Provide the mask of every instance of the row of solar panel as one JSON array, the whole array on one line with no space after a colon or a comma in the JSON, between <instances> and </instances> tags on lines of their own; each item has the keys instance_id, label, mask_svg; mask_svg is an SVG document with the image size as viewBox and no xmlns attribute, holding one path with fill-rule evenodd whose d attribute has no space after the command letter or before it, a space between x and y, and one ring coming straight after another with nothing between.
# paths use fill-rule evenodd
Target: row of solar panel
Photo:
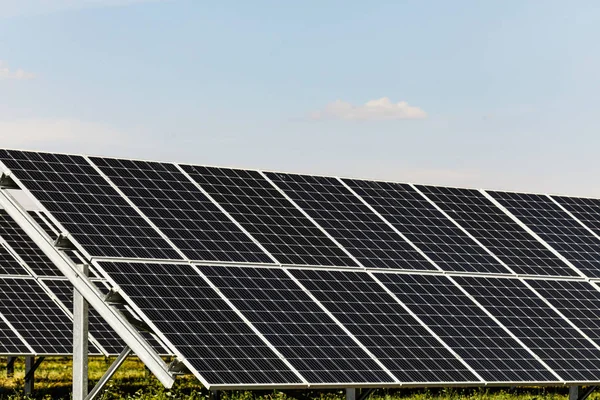
<instances>
[{"instance_id":1,"label":"row of solar panel","mask_svg":"<svg viewBox=\"0 0 600 400\"><path fill-rule=\"evenodd\" d=\"M126 258L192 261L349 267L435 271L600 278L600 200L592 199L473 190L242 170L94 157L2 150L0 159L17 180L49 211L57 223L83 247L86 257Z\"/></svg>"},{"instance_id":2,"label":"row of solar panel","mask_svg":"<svg viewBox=\"0 0 600 400\"><path fill-rule=\"evenodd\" d=\"M72 355L72 329L73 287L52 263L35 243L11 217L4 210L0 210L0 355ZM89 353L103 356L119 354L124 346L123 342L92 308L89 315L90 342ZM29 215L53 238L58 234L41 211L32 211ZM97 288L107 294L108 288L103 280L98 279L96 274L92 272ZM145 336L160 354L165 352L149 335ZM81 262L75 252L68 251L75 262Z\"/></svg>"},{"instance_id":3,"label":"row of solar panel","mask_svg":"<svg viewBox=\"0 0 600 400\"><path fill-rule=\"evenodd\" d=\"M376 385L465 383L600 382L600 291L596 285L582 280L563 280L405 273L398 272L241 266L224 266L99 262L97 266L106 274L147 323L154 328L173 351L205 384L228 387L304 385Z\"/></svg>"}]
</instances>

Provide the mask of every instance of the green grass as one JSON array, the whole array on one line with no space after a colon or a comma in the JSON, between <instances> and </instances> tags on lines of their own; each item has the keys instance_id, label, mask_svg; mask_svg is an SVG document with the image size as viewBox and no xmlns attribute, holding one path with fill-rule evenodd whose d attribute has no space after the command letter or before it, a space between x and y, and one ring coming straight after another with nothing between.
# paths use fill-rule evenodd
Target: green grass
<instances>
[{"instance_id":1,"label":"green grass","mask_svg":"<svg viewBox=\"0 0 600 400\"><path fill-rule=\"evenodd\" d=\"M195 400L208 398L209 394L193 376L179 376L173 388L166 389L146 370L140 361L132 357L125 362L108 385L101 398L106 400L113 399ZM370 398L374 400L431 400L435 399L446 400L566 400L568 390L564 388L522 388L510 390L505 388L481 389L377 390ZM49 358L44 361L36 372L35 399L69 399L71 388L71 360L67 358ZM27 398L23 395L24 363L20 358L15 365L15 377L7 380L5 371L6 359L0 359L0 400L18 400ZM251 392L224 392L222 398L234 400L267 399L287 399L282 393L272 391L259 392L254 398ZM91 358L89 366L90 385L93 385L102 375L112 361L102 358ZM342 391L330 391L328 392L311 392L310 397L325 400L340 400L344 398ZM600 396L593 394L590 399L598 400Z\"/></svg>"}]
</instances>

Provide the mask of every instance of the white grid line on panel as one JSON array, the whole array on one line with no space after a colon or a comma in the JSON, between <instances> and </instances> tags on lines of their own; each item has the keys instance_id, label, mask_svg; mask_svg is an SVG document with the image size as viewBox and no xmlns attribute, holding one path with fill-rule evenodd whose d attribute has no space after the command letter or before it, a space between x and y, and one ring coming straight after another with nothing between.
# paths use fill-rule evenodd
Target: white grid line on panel
<instances>
[{"instance_id":1,"label":"white grid line on panel","mask_svg":"<svg viewBox=\"0 0 600 400\"><path fill-rule=\"evenodd\" d=\"M35 211L35 213L41 220L45 222L49 229L58 237L60 233L60 232L56 230L54 225L51 224L44 213L38 210L39 211Z\"/></svg>"},{"instance_id":2,"label":"white grid line on panel","mask_svg":"<svg viewBox=\"0 0 600 400\"><path fill-rule=\"evenodd\" d=\"M330 317L360 348L384 371L392 378L395 382L400 383L399 379L393 375L393 374L376 356L348 330L316 297L300 282L287 270L285 268L284 271L296 285L300 287L314 303L322 309L324 313Z\"/></svg>"},{"instance_id":3,"label":"white grid line on panel","mask_svg":"<svg viewBox=\"0 0 600 400\"><path fill-rule=\"evenodd\" d=\"M438 335L417 315L408 307L384 284L371 271L367 271L368 275L389 295L427 331L433 337L446 349L468 369L472 373L482 382L485 382L485 379L476 371L454 350Z\"/></svg>"},{"instance_id":4,"label":"white grid line on panel","mask_svg":"<svg viewBox=\"0 0 600 400\"><path fill-rule=\"evenodd\" d=\"M175 163L174 166L199 190L234 224L255 244L266 254L267 254L275 264L282 264L259 242L226 210L197 182L182 168L179 164Z\"/></svg>"},{"instance_id":5,"label":"white grid line on panel","mask_svg":"<svg viewBox=\"0 0 600 400\"><path fill-rule=\"evenodd\" d=\"M182 258L182 260L188 260L183 253L146 215L121 191L103 171L91 161L91 159L87 157L83 157L109 185L127 202L129 206L133 208L138 214L142 218L158 233L160 237L172 247Z\"/></svg>"},{"instance_id":6,"label":"white grid line on panel","mask_svg":"<svg viewBox=\"0 0 600 400\"><path fill-rule=\"evenodd\" d=\"M243 314L220 290L217 286L214 285L210 279L203 274L198 267L192 264L192 267L202 278L219 296L250 328L280 359L302 382L308 385L308 382L300 373L270 342Z\"/></svg>"},{"instance_id":7,"label":"white grid line on panel","mask_svg":"<svg viewBox=\"0 0 600 400\"><path fill-rule=\"evenodd\" d=\"M443 269L437 265L435 261L434 261L409 239L392 224L386 219L373 207L340 178L336 178L339 182L355 196L371 211L379 218L390 228L396 233L416 251L424 258L434 266L434 268L440 271L443 271ZM414 272L419 270L410 270Z\"/></svg>"},{"instance_id":8,"label":"white grid line on panel","mask_svg":"<svg viewBox=\"0 0 600 400\"><path fill-rule=\"evenodd\" d=\"M0 235L0 246L1 246L14 258L29 275L33 277L37 277L37 275L19 255Z\"/></svg>"},{"instance_id":9,"label":"white grid line on panel","mask_svg":"<svg viewBox=\"0 0 600 400\"><path fill-rule=\"evenodd\" d=\"M543 296L524 279L518 279L527 286L528 289L535 293L536 297L537 296L554 311L570 325L576 331L587 340L595 347L600 350L600 345L592 339L581 329L568 318L549 301Z\"/></svg>"},{"instance_id":10,"label":"white grid line on panel","mask_svg":"<svg viewBox=\"0 0 600 400\"><path fill-rule=\"evenodd\" d=\"M477 239L467 230L459 223L447 213L436 203L420 190L419 190L417 186L413 184L409 184L412 188L428 202L437 210L455 225L459 229L488 253L492 257L498 262L506 268L512 274L516 275L516 272L509 267L497 256L482 243Z\"/></svg>"},{"instance_id":11,"label":"white grid line on panel","mask_svg":"<svg viewBox=\"0 0 600 400\"><path fill-rule=\"evenodd\" d=\"M584 278L588 277L584 274L568 260L538 235L530 228L526 225L519 219L515 216L505 207L490 195L484 190L478 190L483 195L508 216L516 223L520 226L551 252L562 261L566 264L580 276Z\"/></svg>"},{"instance_id":12,"label":"white grid line on panel","mask_svg":"<svg viewBox=\"0 0 600 400\"><path fill-rule=\"evenodd\" d=\"M510 336L518 343L539 362L560 381L566 381L556 372L544 361L531 349L521 340L507 327L503 324L489 311L479 302L472 295L450 276L447 278L457 287L475 304L487 315Z\"/></svg>"},{"instance_id":13,"label":"white grid line on panel","mask_svg":"<svg viewBox=\"0 0 600 400\"><path fill-rule=\"evenodd\" d=\"M319 224L307 213L293 200L280 188L263 172L259 170L259 174L274 188L288 201L299 211L328 238L337 246L351 259L359 266L364 269L364 265L358 260L343 246Z\"/></svg>"}]
</instances>

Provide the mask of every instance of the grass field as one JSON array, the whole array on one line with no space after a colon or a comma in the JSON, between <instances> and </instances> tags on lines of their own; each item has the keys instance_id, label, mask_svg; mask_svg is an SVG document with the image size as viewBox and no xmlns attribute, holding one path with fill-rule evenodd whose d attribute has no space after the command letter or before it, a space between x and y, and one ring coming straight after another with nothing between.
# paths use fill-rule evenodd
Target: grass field
<instances>
[{"instance_id":1,"label":"grass field","mask_svg":"<svg viewBox=\"0 0 600 400\"><path fill-rule=\"evenodd\" d=\"M106 399L207 399L209 394L193 376L179 376L173 388L165 390L158 381L144 369L143 365L136 358L130 358L124 364L110 383L101 398ZM564 388L525 388L521 389L447 389L425 390L377 390L370 398L376 400L386 399L413 400L427 400L431 399L452 400L456 399L473 400L566 400L568 390ZM67 358L53 358L45 360L36 372L35 399L69 399L71 387L71 360ZM10 379L6 379L6 359L0 359L0 400L25 399L23 395L24 363L20 358L15 365L15 376ZM222 399L287 399L284 394L277 392L264 392L255 397L249 392L224 392ZM112 361L101 358L91 358L89 368L91 384L100 378ZM311 393L311 397L327 400L344 399L343 391L324 392ZM597 395L592 395L589 399L597 399Z\"/></svg>"}]
</instances>

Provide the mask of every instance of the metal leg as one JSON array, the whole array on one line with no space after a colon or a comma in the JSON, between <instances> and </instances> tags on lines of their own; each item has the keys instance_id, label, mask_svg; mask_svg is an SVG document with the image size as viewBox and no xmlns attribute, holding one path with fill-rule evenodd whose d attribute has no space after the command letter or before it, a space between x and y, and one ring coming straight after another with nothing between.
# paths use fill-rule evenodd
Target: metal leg
<instances>
[{"instance_id":1,"label":"metal leg","mask_svg":"<svg viewBox=\"0 0 600 400\"><path fill-rule=\"evenodd\" d=\"M72 390L73 388L72 400L83 400L87 397L88 391L88 304L84 297L75 289L73 289L73 381ZM80 264L80 273L84 276L88 277L88 266L85 264Z\"/></svg>"},{"instance_id":2,"label":"metal leg","mask_svg":"<svg viewBox=\"0 0 600 400\"><path fill-rule=\"evenodd\" d=\"M129 347L125 347L124 349L113 363L98 382L94 388L90 391L85 400L93 400L103 389L106 384L112 377L116 372L120 366L124 363L126 359L132 351Z\"/></svg>"},{"instance_id":3,"label":"metal leg","mask_svg":"<svg viewBox=\"0 0 600 400\"><path fill-rule=\"evenodd\" d=\"M39 357L36 362L35 356L29 356L25 358L25 379L24 377L25 384L24 391L25 395L32 395L34 388L35 372L44 359L44 357Z\"/></svg>"},{"instance_id":4,"label":"metal leg","mask_svg":"<svg viewBox=\"0 0 600 400\"><path fill-rule=\"evenodd\" d=\"M217 390L211 390L210 396L210 400L220 400L221 398L221 391Z\"/></svg>"},{"instance_id":5,"label":"metal leg","mask_svg":"<svg viewBox=\"0 0 600 400\"><path fill-rule=\"evenodd\" d=\"M346 391L346 400L357 400L357 389L353 388L347 388Z\"/></svg>"},{"instance_id":6,"label":"metal leg","mask_svg":"<svg viewBox=\"0 0 600 400\"><path fill-rule=\"evenodd\" d=\"M18 357L9 357L8 356L6 370L7 368L6 374L7 378L10 378L14 377L14 365L17 358Z\"/></svg>"}]
</instances>

